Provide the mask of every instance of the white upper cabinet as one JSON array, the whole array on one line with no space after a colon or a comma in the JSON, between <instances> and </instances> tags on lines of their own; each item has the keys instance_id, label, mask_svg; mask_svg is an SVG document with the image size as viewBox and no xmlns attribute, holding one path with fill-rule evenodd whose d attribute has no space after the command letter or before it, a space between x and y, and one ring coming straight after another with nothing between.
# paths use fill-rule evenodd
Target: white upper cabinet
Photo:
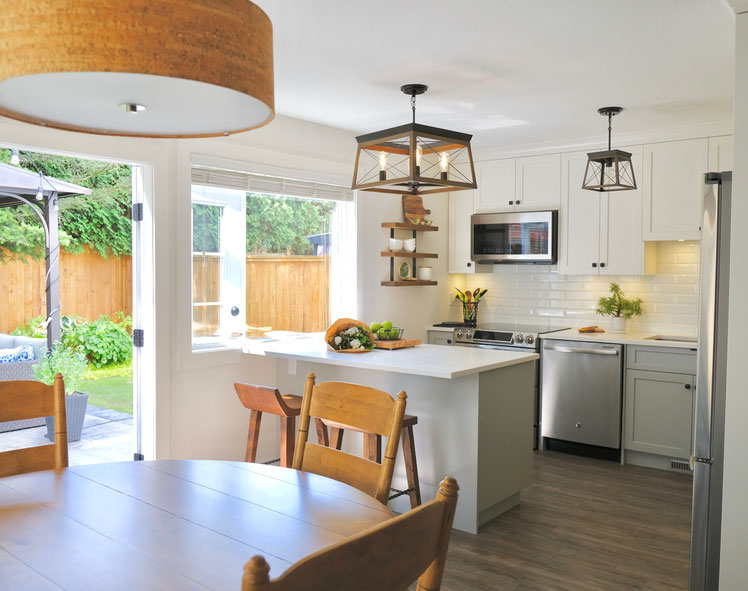
<instances>
[{"instance_id":1,"label":"white upper cabinet","mask_svg":"<svg viewBox=\"0 0 748 591\"><path fill-rule=\"evenodd\" d=\"M504 211L513 211L515 198L515 158L501 160L481 162L476 164L476 171L478 187L476 191L475 212L480 213Z\"/></svg>"},{"instance_id":2,"label":"white upper cabinet","mask_svg":"<svg viewBox=\"0 0 748 591\"><path fill-rule=\"evenodd\" d=\"M709 138L709 163L708 167L710 172L732 171L733 167L733 136L720 136Z\"/></svg>"},{"instance_id":3,"label":"white upper cabinet","mask_svg":"<svg viewBox=\"0 0 748 591\"><path fill-rule=\"evenodd\" d=\"M581 188L587 160L586 152L562 154L562 195L560 215L559 274L641 275L656 272L656 257L653 252L654 245L645 245L642 239L641 217L642 211L642 196L641 189L627 191L601 192L590 191ZM620 148L632 153L633 170L640 170L642 146Z\"/></svg>"},{"instance_id":4,"label":"white upper cabinet","mask_svg":"<svg viewBox=\"0 0 748 591\"><path fill-rule=\"evenodd\" d=\"M474 206L474 197L477 191L466 191L449 192L449 250L448 273L474 273L476 264L470 260L471 230L471 216Z\"/></svg>"},{"instance_id":5,"label":"white upper cabinet","mask_svg":"<svg viewBox=\"0 0 748 591\"><path fill-rule=\"evenodd\" d=\"M555 154L516 158L516 189L514 203L516 210L532 210L555 209L560 208L561 192L561 154Z\"/></svg>"},{"instance_id":6,"label":"white upper cabinet","mask_svg":"<svg viewBox=\"0 0 748 591\"><path fill-rule=\"evenodd\" d=\"M699 239L702 203L704 188L703 176L708 167L709 142L707 138L645 145L643 149L643 165L639 179L643 192L643 240L664 240Z\"/></svg>"}]
</instances>

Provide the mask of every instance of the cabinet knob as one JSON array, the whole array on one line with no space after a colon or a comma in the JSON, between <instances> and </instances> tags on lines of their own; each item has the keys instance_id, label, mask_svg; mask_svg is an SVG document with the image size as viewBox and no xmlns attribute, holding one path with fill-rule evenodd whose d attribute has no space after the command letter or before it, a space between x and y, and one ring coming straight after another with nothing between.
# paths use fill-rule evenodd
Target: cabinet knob
<instances>
[{"instance_id":1,"label":"cabinet knob","mask_svg":"<svg viewBox=\"0 0 748 591\"><path fill-rule=\"evenodd\" d=\"M447 339L447 343L450 344L452 344L452 340L451 339Z\"/></svg>"},{"instance_id":2,"label":"cabinet knob","mask_svg":"<svg viewBox=\"0 0 748 591\"><path fill-rule=\"evenodd\" d=\"M472 265L471 261L470 263L469 261L467 264L467 267L471 267Z\"/></svg>"},{"instance_id":3,"label":"cabinet knob","mask_svg":"<svg viewBox=\"0 0 748 591\"><path fill-rule=\"evenodd\" d=\"M582 427L582 423L578 421L575 423L575 427L578 429L581 429Z\"/></svg>"},{"instance_id":4,"label":"cabinet knob","mask_svg":"<svg viewBox=\"0 0 748 591\"><path fill-rule=\"evenodd\" d=\"M685 385L685 389L689 389L690 391L691 387L691 384L685 384L684 387Z\"/></svg>"},{"instance_id":5,"label":"cabinet knob","mask_svg":"<svg viewBox=\"0 0 748 591\"><path fill-rule=\"evenodd\" d=\"M520 200L517 200L516 203L517 205L520 204Z\"/></svg>"},{"instance_id":6,"label":"cabinet knob","mask_svg":"<svg viewBox=\"0 0 748 591\"><path fill-rule=\"evenodd\" d=\"M508 201L509 205L513 205L514 203L514 201L509 201L509 203Z\"/></svg>"},{"instance_id":7,"label":"cabinet knob","mask_svg":"<svg viewBox=\"0 0 748 591\"><path fill-rule=\"evenodd\" d=\"M595 268L593 267L597 267L597 263L592 263L592 267Z\"/></svg>"},{"instance_id":8,"label":"cabinet knob","mask_svg":"<svg viewBox=\"0 0 748 591\"><path fill-rule=\"evenodd\" d=\"M600 263L600 266L601 268L606 266L606 264L604 263Z\"/></svg>"}]
</instances>

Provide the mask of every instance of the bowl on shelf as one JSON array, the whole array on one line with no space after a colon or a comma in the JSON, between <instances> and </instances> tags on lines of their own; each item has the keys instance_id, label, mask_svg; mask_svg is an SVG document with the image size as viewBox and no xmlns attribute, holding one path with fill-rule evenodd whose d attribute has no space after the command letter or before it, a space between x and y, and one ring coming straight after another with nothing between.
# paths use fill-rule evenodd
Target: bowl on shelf
<instances>
[{"instance_id":1,"label":"bowl on shelf","mask_svg":"<svg viewBox=\"0 0 748 591\"><path fill-rule=\"evenodd\" d=\"M416 248L416 240L415 238L411 238L403 241L404 246L404 250L407 252L415 252Z\"/></svg>"},{"instance_id":2,"label":"bowl on shelf","mask_svg":"<svg viewBox=\"0 0 748 591\"><path fill-rule=\"evenodd\" d=\"M404 331L405 330L401 328L393 327L391 329L387 329L381 328L375 333L376 339L382 341L392 341L401 339Z\"/></svg>"},{"instance_id":3,"label":"bowl on shelf","mask_svg":"<svg viewBox=\"0 0 748 591\"><path fill-rule=\"evenodd\" d=\"M394 252L398 252L403 250L404 244L403 240L393 238L389 238L389 247L390 251Z\"/></svg>"}]
</instances>

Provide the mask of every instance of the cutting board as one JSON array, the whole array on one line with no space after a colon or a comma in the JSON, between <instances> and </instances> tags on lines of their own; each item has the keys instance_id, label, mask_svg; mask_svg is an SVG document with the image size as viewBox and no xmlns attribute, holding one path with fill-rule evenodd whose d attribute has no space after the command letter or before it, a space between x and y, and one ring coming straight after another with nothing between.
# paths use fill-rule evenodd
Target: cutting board
<instances>
[{"instance_id":1,"label":"cutting board","mask_svg":"<svg viewBox=\"0 0 748 591\"><path fill-rule=\"evenodd\" d=\"M418 339L399 339L401 340L383 341L376 340L374 345L378 348L391 350L403 348L407 348L422 344L422 341Z\"/></svg>"}]
</instances>

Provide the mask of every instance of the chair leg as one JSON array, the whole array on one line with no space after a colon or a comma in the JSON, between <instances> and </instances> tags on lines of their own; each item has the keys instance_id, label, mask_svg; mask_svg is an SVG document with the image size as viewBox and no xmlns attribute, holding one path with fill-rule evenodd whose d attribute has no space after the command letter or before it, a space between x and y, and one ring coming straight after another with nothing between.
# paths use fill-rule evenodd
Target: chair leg
<instances>
[{"instance_id":1,"label":"chair leg","mask_svg":"<svg viewBox=\"0 0 748 591\"><path fill-rule=\"evenodd\" d=\"M402 428L401 435L402 445L408 485L410 491L409 495L412 509L421 504L421 496L413 434L413 426Z\"/></svg>"},{"instance_id":2,"label":"chair leg","mask_svg":"<svg viewBox=\"0 0 748 591\"><path fill-rule=\"evenodd\" d=\"M315 417L315 424L317 436L317 440L318 444L329 448L330 443L327 428L321 419Z\"/></svg>"},{"instance_id":3,"label":"chair leg","mask_svg":"<svg viewBox=\"0 0 748 591\"><path fill-rule=\"evenodd\" d=\"M291 467L293 463L293 459L295 443L295 435L296 417L288 417L280 416L280 465L283 467Z\"/></svg>"},{"instance_id":4,"label":"chair leg","mask_svg":"<svg viewBox=\"0 0 748 591\"><path fill-rule=\"evenodd\" d=\"M371 433L363 433L363 454L366 459L381 464L382 460L382 435Z\"/></svg>"},{"instance_id":5,"label":"chair leg","mask_svg":"<svg viewBox=\"0 0 748 591\"><path fill-rule=\"evenodd\" d=\"M247 462L256 462L256 456L259 433L262 416L262 412L260 411L252 410L250 416L249 428L248 433L245 460Z\"/></svg>"},{"instance_id":6,"label":"chair leg","mask_svg":"<svg viewBox=\"0 0 748 591\"><path fill-rule=\"evenodd\" d=\"M344 430L337 428L331 428L331 432L330 443L333 448L337 450L341 450L342 448Z\"/></svg>"}]
</instances>

